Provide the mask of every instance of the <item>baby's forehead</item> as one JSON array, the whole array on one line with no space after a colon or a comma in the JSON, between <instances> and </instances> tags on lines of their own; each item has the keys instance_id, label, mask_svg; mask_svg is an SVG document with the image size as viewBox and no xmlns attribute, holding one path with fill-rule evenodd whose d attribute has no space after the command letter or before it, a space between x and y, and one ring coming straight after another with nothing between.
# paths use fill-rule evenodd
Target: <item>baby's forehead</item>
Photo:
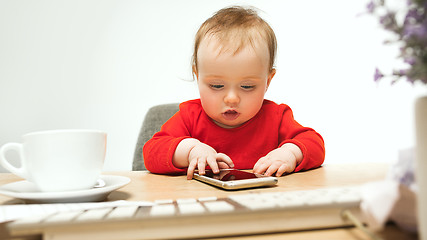
<instances>
[{"instance_id":1,"label":"baby's forehead","mask_svg":"<svg viewBox=\"0 0 427 240\"><path fill-rule=\"evenodd\" d=\"M239 36L235 36L231 35L227 36L218 36L213 34L209 34L202 38L202 40L199 49L207 48L217 53L218 55L226 53L234 55L247 48L256 52L266 52L268 55L268 46L266 42L260 35L252 37L243 38Z\"/></svg>"}]
</instances>

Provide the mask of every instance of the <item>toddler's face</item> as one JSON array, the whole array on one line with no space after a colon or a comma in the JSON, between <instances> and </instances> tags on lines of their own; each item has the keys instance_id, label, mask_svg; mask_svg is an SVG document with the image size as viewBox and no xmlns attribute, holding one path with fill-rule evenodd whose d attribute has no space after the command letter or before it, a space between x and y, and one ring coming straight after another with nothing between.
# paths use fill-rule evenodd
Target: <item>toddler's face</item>
<instances>
[{"instance_id":1,"label":"toddler's face","mask_svg":"<svg viewBox=\"0 0 427 240\"><path fill-rule=\"evenodd\" d=\"M218 125L225 128L234 128L239 126L249 120L257 114L261 107L263 102L265 93L271 80L275 74L275 70L269 72L269 53L267 47L263 45L258 45L257 47L247 46L241 50L236 54L230 51L220 51L221 46L215 38L209 38L202 41L199 47L198 54L198 69L195 73L197 77L201 101L203 107L208 116Z\"/></svg>"}]
</instances>

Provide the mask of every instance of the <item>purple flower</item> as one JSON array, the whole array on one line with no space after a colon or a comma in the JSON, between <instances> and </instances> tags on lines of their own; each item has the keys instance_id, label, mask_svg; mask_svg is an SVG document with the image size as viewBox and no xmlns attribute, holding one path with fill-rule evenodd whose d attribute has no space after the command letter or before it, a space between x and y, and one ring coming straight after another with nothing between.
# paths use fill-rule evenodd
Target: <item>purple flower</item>
<instances>
[{"instance_id":1,"label":"purple flower","mask_svg":"<svg viewBox=\"0 0 427 240\"><path fill-rule=\"evenodd\" d=\"M407 24L409 25L405 25L403 31L403 37L415 37L423 39L427 37L427 32L423 25L417 24Z\"/></svg>"},{"instance_id":2,"label":"purple flower","mask_svg":"<svg viewBox=\"0 0 427 240\"><path fill-rule=\"evenodd\" d=\"M370 1L366 6L366 7L368 11L368 13L373 13L375 9L376 6L375 5L373 1Z\"/></svg>"},{"instance_id":3,"label":"purple flower","mask_svg":"<svg viewBox=\"0 0 427 240\"><path fill-rule=\"evenodd\" d=\"M405 57L404 60L404 62L410 64L410 65L414 65L416 63L416 59L413 57Z\"/></svg>"},{"instance_id":4,"label":"purple flower","mask_svg":"<svg viewBox=\"0 0 427 240\"><path fill-rule=\"evenodd\" d=\"M398 78L405 76L406 78L406 74L407 75L409 71L406 69L402 69L398 70L394 70L393 72L393 75L397 77Z\"/></svg>"},{"instance_id":5,"label":"purple flower","mask_svg":"<svg viewBox=\"0 0 427 240\"><path fill-rule=\"evenodd\" d=\"M384 77L384 75L380 72L378 68L376 68L375 71L374 77L374 81L376 81L376 82L380 80L380 79Z\"/></svg>"},{"instance_id":6,"label":"purple flower","mask_svg":"<svg viewBox=\"0 0 427 240\"><path fill-rule=\"evenodd\" d=\"M413 24L417 22L421 22L423 19L423 18L422 14L419 14L419 10L415 8L409 10L408 11L405 17L404 24L404 25L409 24Z\"/></svg>"},{"instance_id":7,"label":"purple flower","mask_svg":"<svg viewBox=\"0 0 427 240\"><path fill-rule=\"evenodd\" d=\"M369 2L366 6L366 12L379 18L379 22L385 30L389 30L395 34L395 36L384 43L398 43L400 46L400 52L399 57L403 62L407 64L407 69L399 70L394 70L392 76L386 76L376 67L373 78L377 82L386 77L392 79L392 85L401 79L406 79L407 81L412 83L419 82L427 84L427 0L406 0L407 2L406 9L395 9L389 8L386 4L387 0L369 0ZM404 14L404 21L402 22L396 20L396 14Z\"/></svg>"}]
</instances>

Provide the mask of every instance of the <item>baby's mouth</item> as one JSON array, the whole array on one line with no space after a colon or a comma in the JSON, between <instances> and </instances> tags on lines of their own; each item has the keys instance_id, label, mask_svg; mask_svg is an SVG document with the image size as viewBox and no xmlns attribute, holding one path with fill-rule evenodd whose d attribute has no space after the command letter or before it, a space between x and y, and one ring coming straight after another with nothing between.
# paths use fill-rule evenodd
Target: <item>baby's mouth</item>
<instances>
[{"instance_id":1,"label":"baby's mouth","mask_svg":"<svg viewBox=\"0 0 427 240\"><path fill-rule=\"evenodd\" d=\"M235 110L227 110L226 112L222 113L223 116L225 120L234 120L238 118L240 114L241 113L239 113Z\"/></svg>"}]
</instances>

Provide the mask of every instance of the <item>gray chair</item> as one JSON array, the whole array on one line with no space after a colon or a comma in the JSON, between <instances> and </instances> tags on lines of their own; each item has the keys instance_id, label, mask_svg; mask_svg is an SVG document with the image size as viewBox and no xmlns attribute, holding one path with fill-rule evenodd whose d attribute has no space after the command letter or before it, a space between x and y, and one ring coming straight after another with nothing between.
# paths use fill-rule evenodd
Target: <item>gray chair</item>
<instances>
[{"instance_id":1,"label":"gray chair","mask_svg":"<svg viewBox=\"0 0 427 240\"><path fill-rule=\"evenodd\" d=\"M161 126L179 110L179 103L174 103L170 104L166 104L154 106L150 108L146 114L140 131L135 149L132 170L135 171L146 170L144 163L143 155L142 153L142 149L145 143L150 139L151 139L154 134L160 130Z\"/></svg>"}]
</instances>

